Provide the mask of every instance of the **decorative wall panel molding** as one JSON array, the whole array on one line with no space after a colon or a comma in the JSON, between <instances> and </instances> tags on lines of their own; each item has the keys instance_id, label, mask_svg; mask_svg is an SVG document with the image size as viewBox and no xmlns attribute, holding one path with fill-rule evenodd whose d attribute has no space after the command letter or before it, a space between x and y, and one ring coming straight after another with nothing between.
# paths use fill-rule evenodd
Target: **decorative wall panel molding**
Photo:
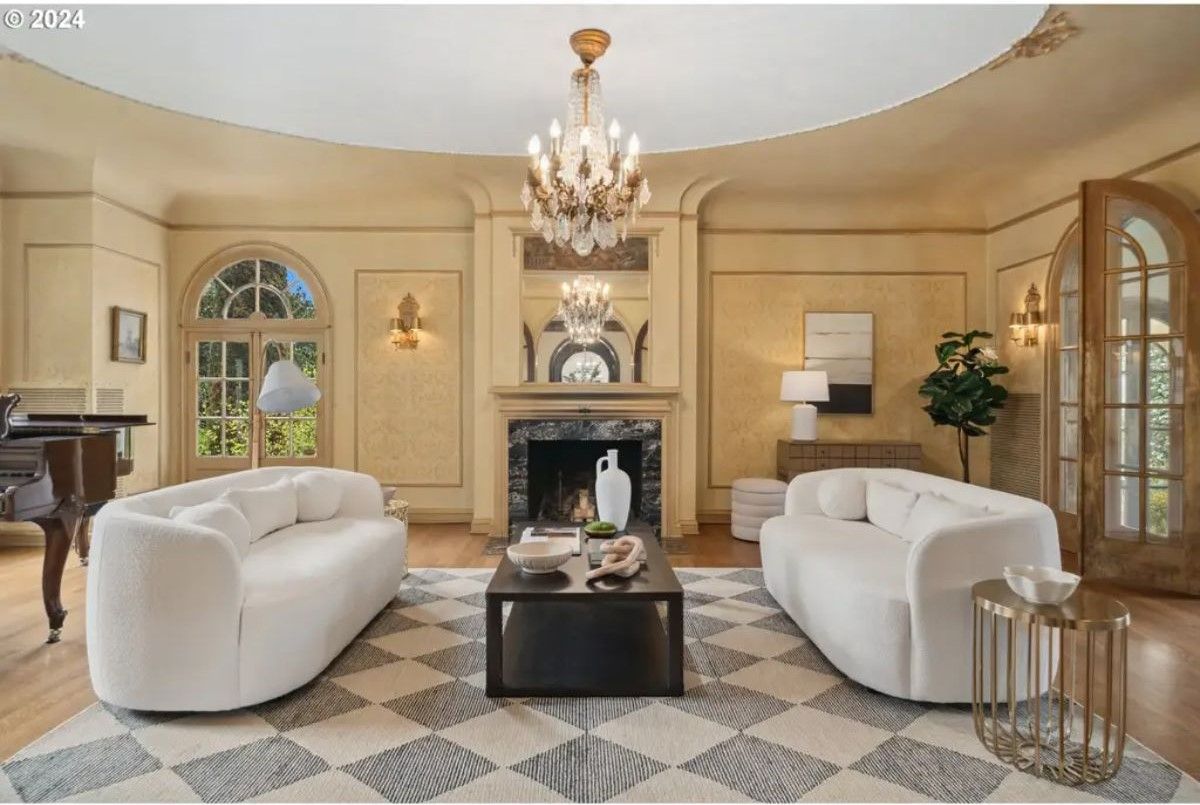
<instances>
[{"instance_id":1,"label":"decorative wall panel molding","mask_svg":"<svg viewBox=\"0 0 1200 805\"><path fill-rule=\"evenodd\" d=\"M463 485L463 289L460 271L359 271L356 275L356 434L356 468L386 484L407 487L459 487ZM390 320L395 314L397 303L410 292L421 304L421 330L418 348L397 350L390 344Z\"/></svg>"}]
</instances>

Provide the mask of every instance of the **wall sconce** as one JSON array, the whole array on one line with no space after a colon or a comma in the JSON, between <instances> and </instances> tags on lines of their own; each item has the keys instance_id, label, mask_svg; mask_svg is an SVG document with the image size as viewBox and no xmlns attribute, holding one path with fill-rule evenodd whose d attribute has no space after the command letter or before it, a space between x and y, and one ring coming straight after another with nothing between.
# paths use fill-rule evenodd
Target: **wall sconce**
<instances>
[{"instance_id":1,"label":"wall sconce","mask_svg":"<svg viewBox=\"0 0 1200 805\"><path fill-rule=\"evenodd\" d=\"M407 293L397 308L398 316L391 319L390 333L392 346L397 349L407 348L414 349L418 346L421 323L419 316L420 305L411 293Z\"/></svg>"},{"instance_id":2,"label":"wall sconce","mask_svg":"<svg viewBox=\"0 0 1200 805\"><path fill-rule=\"evenodd\" d=\"M1020 346L1031 347L1037 345L1039 340L1039 330L1043 322L1042 314L1040 309L1041 297L1035 284L1031 284L1024 300L1024 312L1011 314L1009 326L1010 332L1010 340Z\"/></svg>"}]
</instances>

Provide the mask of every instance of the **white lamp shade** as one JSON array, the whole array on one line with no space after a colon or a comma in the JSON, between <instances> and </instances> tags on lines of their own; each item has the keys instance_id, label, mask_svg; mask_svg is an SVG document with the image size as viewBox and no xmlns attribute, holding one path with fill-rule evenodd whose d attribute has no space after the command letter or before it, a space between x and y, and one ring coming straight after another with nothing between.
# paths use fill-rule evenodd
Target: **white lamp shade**
<instances>
[{"instance_id":1,"label":"white lamp shade","mask_svg":"<svg viewBox=\"0 0 1200 805\"><path fill-rule=\"evenodd\" d=\"M262 389L258 397L257 406L260 410L270 413L290 413L314 404L320 399L321 393L313 381L291 360L278 360L270 366L264 379Z\"/></svg>"},{"instance_id":2,"label":"white lamp shade","mask_svg":"<svg viewBox=\"0 0 1200 805\"><path fill-rule=\"evenodd\" d=\"M785 371L782 376L780 397L781 401L796 402L823 402L829 400L829 391L826 371L806 371Z\"/></svg>"}]
</instances>

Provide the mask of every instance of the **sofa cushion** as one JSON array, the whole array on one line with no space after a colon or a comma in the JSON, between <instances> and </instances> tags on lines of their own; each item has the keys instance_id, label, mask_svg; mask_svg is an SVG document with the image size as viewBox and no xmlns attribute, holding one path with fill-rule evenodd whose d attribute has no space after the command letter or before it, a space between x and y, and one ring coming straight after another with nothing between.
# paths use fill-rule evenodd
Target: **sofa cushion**
<instances>
[{"instance_id":1,"label":"sofa cushion","mask_svg":"<svg viewBox=\"0 0 1200 805\"><path fill-rule=\"evenodd\" d=\"M239 508L249 523L251 542L256 541L268 534L296 523L298 513L296 488L291 479L283 478L267 486L244 489L227 489L218 499L231 503Z\"/></svg>"},{"instance_id":2,"label":"sofa cushion","mask_svg":"<svg viewBox=\"0 0 1200 805\"><path fill-rule=\"evenodd\" d=\"M871 523L892 534L899 536L917 499L916 493L894 485L870 479L866 486L866 516Z\"/></svg>"},{"instance_id":3,"label":"sofa cushion","mask_svg":"<svg viewBox=\"0 0 1200 805\"><path fill-rule=\"evenodd\" d=\"M867 516L866 483L863 477L857 473L839 473L822 481L817 492L818 504L822 512L828 517L841 520L862 520Z\"/></svg>"},{"instance_id":4,"label":"sofa cushion","mask_svg":"<svg viewBox=\"0 0 1200 805\"><path fill-rule=\"evenodd\" d=\"M239 556L244 557L248 551L251 543L251 527L241 510L228 502L216 500L190 506L175 506L170 511L169 517L175 521L199 526L215 530L229 538L238 552Z\"/></svg>"},{"instance_id":5,"label":"sofa cushion","mask_svg":"<svg viewBox=\"0 0 1200 805\"><path fill-rule=\"evenodd\" d=\"M319 470L312 470L296 474L292 480L296 487L298 515L297 520L301 522L323 521L334 517L340 507L342 496L342 488L340 482L330 473Z\"/></svg>"},{"instance_id":6,"label":"sofa cushion","mask_svg":"<svg viewBox=\"0 0 1200 805\"><path fill-rule=\"evenodd\" d=\"M910 542L918 542L934 531L966 521L988 516L989 512L985 509L954 501L932 492L925 492L918 497L899 535Z\"/></svg>"}]
</instances>

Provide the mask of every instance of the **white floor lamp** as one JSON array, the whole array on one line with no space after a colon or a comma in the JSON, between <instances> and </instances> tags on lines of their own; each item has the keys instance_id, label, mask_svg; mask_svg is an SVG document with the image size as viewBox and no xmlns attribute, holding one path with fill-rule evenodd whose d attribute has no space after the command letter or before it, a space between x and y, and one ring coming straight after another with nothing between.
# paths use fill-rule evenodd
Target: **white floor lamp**
<instances>
[{"instance_id":1,"label":"white floor lamp","mask_svg":"<svg viewBox=\"0 0 1200 805\"><path fill-rule=\"evenodd\" d=\"M321 392L312 379L305 375L298 365L292 359L281 359L271 364L263 380L262 387L256 402L259 422L259 434L252 452L252 466L256 468L260 465L260 449L258 443L262 428L262 413L292 413L298 410L315 404L321 397Z\"/></svg>"},{"instance_id":2,"label":"white floor lamp","mask_svg":"<svg viewBox=\"0 0 1200 805\"><path fill-rule=\"evenodd\" d=\"M817 409L810 402L824 402L829 400L829 392L827 374L823 371L785 371L782 376L780 397L781 401L797 403L793 408L791 439L795 441L812 441L817 439Z\"/></svg>"}]
</instances>

